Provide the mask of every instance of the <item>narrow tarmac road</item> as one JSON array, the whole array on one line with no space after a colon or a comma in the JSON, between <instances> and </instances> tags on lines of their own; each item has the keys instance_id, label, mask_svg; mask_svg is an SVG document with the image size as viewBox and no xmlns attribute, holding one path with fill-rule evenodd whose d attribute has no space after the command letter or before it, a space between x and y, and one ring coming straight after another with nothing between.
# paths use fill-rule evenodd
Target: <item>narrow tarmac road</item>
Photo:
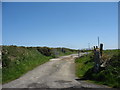
<instances>
[{"instance_id":1,"label":"narrow tarmac road","mask_svg":"<svg viewBox=\"0 0 120 90\"><path fill-rule=\"evenodd\" d=\"M106 86L98 85L93 84L93 85L90 84L86 82L87 83L83 82L79 82L74 79L78 78L75 76L75 64L74 62L75 58L79 55L75 54L71 54L73 55L63 56L59 58L52 59L48 62L44 64L39 66L31 71L30 71L21 77L11 82L7 83L1 86L4 88L70 88L72 87L81 88L85 87L83 88L98 88L96 87L101 88L99 87L103 88L106 88Z\"/></svg>"}]
</instances>

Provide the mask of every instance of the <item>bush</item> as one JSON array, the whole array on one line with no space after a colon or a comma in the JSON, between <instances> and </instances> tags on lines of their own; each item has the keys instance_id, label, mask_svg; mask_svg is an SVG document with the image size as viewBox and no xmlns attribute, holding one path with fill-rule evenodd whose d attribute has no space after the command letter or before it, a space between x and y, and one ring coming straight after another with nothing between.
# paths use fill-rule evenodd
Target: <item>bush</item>
<instances>
[{"instance_id":1,"label":"bush","mask_svg":"<svg viewBox=\"0 0 120 90\"><path fill-rule=\"evenodd\" d=\"M51 56L52 52L51 54L51 49L47 47L37 47L37 50L42 54L46 56Z\"/></svg>"},{"instance_id":2,"label":"bush","mask_svg":"<svg viewBox=\"0 0 120 90\"><path fill-rule=\"evenodd\" d=\"M118 51L119 52L112 50L114 51L110 52L111 55L112 53L112 58L110 55L111 59L107 62L107 66L103 69L102 69L97 73L96 74L93 70L93 68L92 68L87 71L86 72L84 76L83 77L90 80L97 81L95 82L100 83L108 85L112 87L118 87L116 88L120 87L120 52ZM107 54L109 54L108 52L110 51L107 51Z\"/></svg>"}]
</instances>

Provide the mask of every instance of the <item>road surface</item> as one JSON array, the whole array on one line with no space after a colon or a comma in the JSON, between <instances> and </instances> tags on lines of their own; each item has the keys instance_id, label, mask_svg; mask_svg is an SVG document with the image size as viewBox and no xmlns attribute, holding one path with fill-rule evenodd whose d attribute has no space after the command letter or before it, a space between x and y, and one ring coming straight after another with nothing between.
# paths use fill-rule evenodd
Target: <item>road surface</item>
<instances>
[{"instance_id":1,"label":"road surface","mask_svg":"<svg viewBox=\"0 0 120 90\"><path fill-rule=\"evenodd\" d=\"M107 86L97 85L93 84L82 81L76 81L75 70L75 65L74 61L77 56L78 58L78 55L76 54L71 54L73 55L63 56L58 58L52 59L48 62L44 64L39 66L31 71L30 71L24 75L17 79L8 83L5 84L1 87L6 88L76 88L74 87L81 88L95 88L99 87L98 88L102 87L104 88ZM82 53L81 55L83 55Z\"/></svg>"}]
</instances>

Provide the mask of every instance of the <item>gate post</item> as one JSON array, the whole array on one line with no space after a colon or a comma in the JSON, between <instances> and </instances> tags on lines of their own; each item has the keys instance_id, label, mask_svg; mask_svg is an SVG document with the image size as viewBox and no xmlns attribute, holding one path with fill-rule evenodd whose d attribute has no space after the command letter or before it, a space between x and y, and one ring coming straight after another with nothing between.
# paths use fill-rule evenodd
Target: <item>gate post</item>
<instances>
[{"instance_id":1,"label":"gate post","mask_svg":"<svg viewBox=\"0 0 120 90\"><path fill-rule=\"evenodd\" d=\"M80 57L80 50L78 48L78 57Z\"/></svg>"},{"instance_id":2,"label":"gate post","mask_svg":"<svg viewBox=\"0 0 120 90\"><path fill-rule=\"evenodd\" d=\"M100 56L102 57L103 48L103 44L100 44Z\"/></svg>"}]
</instances>

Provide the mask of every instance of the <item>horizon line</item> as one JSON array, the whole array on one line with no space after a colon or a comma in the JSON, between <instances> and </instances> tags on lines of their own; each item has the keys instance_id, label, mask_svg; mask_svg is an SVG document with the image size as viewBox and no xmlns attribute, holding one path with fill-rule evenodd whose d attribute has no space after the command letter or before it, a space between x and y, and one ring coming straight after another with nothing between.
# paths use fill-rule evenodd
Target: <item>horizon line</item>
<instances>
[{"instance_id":1,"label":"horizon line","mask_svg":"<svg viewBox=\"0 0 120 90\"><path fill-rule=\"evenodd\" d=\"M40 45L42 46L38 45L39 46L35 45L30 45L32 46L28 45L14 45L10 44L12 45L0 45L1 46L11 46L24 47L42 47L55 48L63 48L74 49L79 50L77 49L82 50L88 50L89 48L80 48L82 49L78 48L73 48L62 46L49 46L43 45L45 46ZM103 50L109 50L118 49L120 48L106 48ZM92 50L93 48L92 46L90 49Z\"/></svg>"}]
</instances>

